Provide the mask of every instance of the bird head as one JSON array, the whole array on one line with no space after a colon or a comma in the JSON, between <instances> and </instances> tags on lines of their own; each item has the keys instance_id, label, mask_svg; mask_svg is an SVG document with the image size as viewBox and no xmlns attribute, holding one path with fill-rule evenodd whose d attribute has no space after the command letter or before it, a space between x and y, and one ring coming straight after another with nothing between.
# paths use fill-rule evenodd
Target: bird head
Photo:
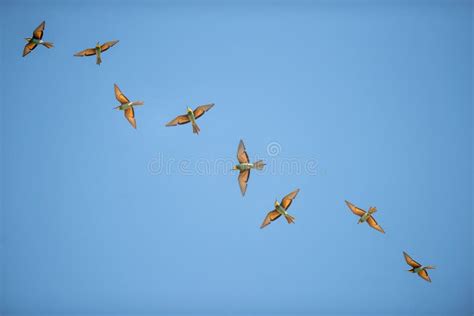
<instances>
[{"instance_id":1,"label":"bird head","mask_svg":"<svg viewBox=\"0 0 474 316\"><path fill-rule=\"evenodd\" d=\"M274 206L277 207L280 205L280 204L277 199L275 199Z\"/></svg>"},{"instance_id":2,"label":"bird head","mask_svg":"<svg viewBox=\"0 0 474 316\"><path fill-rule=\"evenodd\" d=\"M377 210L377 208L375 207L370 207L368 212L371 213L371 214L376 212Z\"/></svg>"},{"instance_id":3,"label":"bird head","mask_svg":"<svg viewBox=\"0 0 474 316\"><path fill-rule=\"evenodd\" d=\"M237 170L238 169L236 165L232 167L232 170Z\"/></svg>"},{"instance_id":4,"label":"bird head","mask_svg":"<svg viewBox=\"0 0 474 316\"><path fill-rule=\"evenodd\" d=\"M189 107L187 107L187 113L193 112L193 110Z\"/></svg>"},{"instance_id":5,"label":"bird head","mask_svg":"<svg viewBox=\"0 0 474 316\"><path fill-rule=\"evenodd\" d=\"M98 42L97 41L96 48L99 48L100 47L100 43Z\"/></svg>"}]
</instances>

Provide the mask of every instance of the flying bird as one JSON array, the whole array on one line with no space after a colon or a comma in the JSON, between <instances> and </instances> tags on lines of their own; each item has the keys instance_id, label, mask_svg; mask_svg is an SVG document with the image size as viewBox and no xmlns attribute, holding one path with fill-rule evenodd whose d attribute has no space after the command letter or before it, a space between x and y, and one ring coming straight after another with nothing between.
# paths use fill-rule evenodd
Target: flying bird
<instances>
[{"instance_id":1,"label":"flying bird","mask_svg":"<svg viewBox=\"0 0 474 316\"><path fill-rule=\"evenodd\" d=\"M233 170L239 170L240 172L238 178L238 180L242 196L244 196L246 191L251 169L263 170L265 164L263 160L259 160L253 163L250 163L248 155L244 144L241 139L238 146L237 157L239 163L233 167Z\"/></svg>"},{"instance_id":2,"label":"flying bird","mask_svg":"<svg viewBox=\"0 0 474 316\"><path fill-rule=\"evenodd\" d=\"M431 280L428 274L427 270L431 269L435 269L435 267L433 266L423 266L414 260L405 252L403 252L406 261L408 265L409 265L413 268L409 270L406 271L413 273L417 273L420 277L429 282L431 282Z\"/></svg>"},{"instance_id":3,"label":"flying bird","mask_svg":"<svg viewBox=\"0 0 474 316\"><path fill-rule=\"evenodd\" d=\"M211 109L214 105L214 103L203 105L197 107L194 111L191 108L187 107L187 109L186 114L178 116L174 119L165 125L168 127L169 126L175 126L179 124L179 125L186 124L190 122L192 123L193 133L199 134L200 130L199 126L196 123L196 119L200 118L206 112Z\"/></svg>"},{"instance_id":4,"label":"flying bird","mask_svg":"<svg viewBox=\"0 0 474 316\"><path fill-rule=\"evenodd\" d=\"M42 40L44 32L45 26L45 21L43 21L33 32L32 38L26 38L24 39L28 42L27 43L24 48L23 53L23 57L24 57L29 54L32 50L36 48L38 44L45 46L47 48L52 48L54 44L50 42L46 42Z\"/></svg>"},{"instance_id":5,"label":"flying bird","mask_svg":"<svg viewBox=\"0 0 474 316\"><path fill-rule=\"evenodd\" d=\"M359 224L365 222L367 222L369 226L383 233L385 233L383 229L381 227L376 221L372 215L374 213L377 211L376 207L370 207L367 213L366 211L365 211L359 208L351 203L347 201L345 201L347 205L354 214L360 217L358 223Z\"/></svg>"},{"instance_id":6,"label":"flying bird","mask_svg":"<svg viewBox=\"0 0 474 316\"><path fill-rule=\"evenodd\" d=\"M104 52L119 42L118 40L113 40L115 41L110 41L103 44L101 46L99 42L98 41L95 48L88 48L73 55L77 57L90 56L96 55L96 65L100 65L102 61L101 57L101 53Z\"/></svg>"},{"instance_id":7,"label":"flying bird","mask_svg":"<svg viewBox=\"0 0 474 316\"><path fill-rule=\"evenodd\" d=\"M136 128L136 123L134 110L134 106L139 106L144 104L144 102L142 101L134 101L132 102L124 95L116 84L114 84L115 97L120 103L121 104L113 109L122 110L123 110L125 118L129 121L133 128Z\"/></svg>"},{"instance_id":8,"label":"flying bird","mask_svg":"<svg viewBox=\"0 0 474 316\"><path fill-rule=\"evenodd\" d=\"M293 216L289 215L287 211L290 206L297 195L300 189L296 189L296 190L290 193L284 197L280 203L276 200L274 204L275 209L269 212L265 218L261 226L260 227L261 229L265 227L277 219L282 215L286 218L288 224L293 224L295 219Z\"/></svg>"}]
</instances>

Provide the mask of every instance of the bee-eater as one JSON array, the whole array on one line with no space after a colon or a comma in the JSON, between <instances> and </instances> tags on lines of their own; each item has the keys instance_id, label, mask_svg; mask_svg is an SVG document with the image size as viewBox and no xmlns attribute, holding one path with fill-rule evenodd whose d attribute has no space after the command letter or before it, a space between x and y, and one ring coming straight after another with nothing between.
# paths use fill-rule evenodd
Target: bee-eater
<instances>
[{"instance_id":1,"label":"bee-eater","mask_svg":"<svg viewBox=\"0 0 474 316\"><path fill-rule=\"evenodd\" d=\"M377 211L376 207L370 207L367 213L366 211L365 211L359 208L351 203L347 201L345 201L347 205L354 214L360 217L358 223L358 224L362 223L367 222L369 226L383 233L385 233L383 229L378 224L372 215L374 213Z\"/></svg>"},{"instance_id":2,"label":"bee-eater","mask_svg":"<svg viewBox=\"0 0 474 316\"><path fill-rule=\"evenodd\" d=\"M113 40L115 41L110 41L103 44L101 46L99 42L98 41L95 48L88 48L73 55L77 57L90 56L96 55L96 65L100 65L102 61L101 57L101 53L104 52L114 45L120 41L116 40Z\"/></svg>"},{"instance_id":3,"label":"bee-eater","mask_svg":"<svg viewBox=\"0 0 474 316\"><path fill-rule=\"evenodd\" d=\"M239 170L240 172L238 178L238 180L242 196L244 196L247 188L247 185L250 174L250 170L253 169L262 170L266 164L262 161L264 160L259 160L253 163L250 163L248 155L244 144L241 139L238 146L237 157L239 163L233 167L233 170Z\"/></svg>"},{"instance_id":4,"label":"bee-eater","mask_svg":"<svg viewBox=\"0 0 474 316\"><path fill-rule=\"evenodd\" d=\"M265 218L260 228L264 228L272 222L279 218L282 214L286 219L289 225L290 224L294 223L295 218L293 216L289 215L287 211L290 206L298 193L300 189L296 189L296 190L290 193L284 197L280 203L276 200L274 204L274 210L270 211Z\"/></svg>"},{"instance_id":5,"label":"bee-eater","mask_svg":"<svg viewBox=\"0 0 474 316\"><path fill-rule=\"evenodd\" d=\"M42 45L48 48L49 48L53 47L53 43L49 42L46 42L42 40L44 32L45 26L45 21L43 21L34 31L32 37L33 38L26 38L24 39L28 42L27 43L24 48L23 53L23 57L24 57L29 54L32 50L36 48L38 44Z\"/></svg>"},{"instance_id":6,"label":"bee-eater","mask_svg":"<svg viewBox=\"0 0 474 316\"><path fill-rule=\"evenodd\" d=\"M435 269L435 267L433 266L423 266L414 260L405 252L403 252L406 261L408 265L409 265L413 268L409 270L406 271L413 273L417 273L420 277L429 282L431 282L431 280L427 272L427 270L431 269Z\"/></svg>"},{"instance_id":7,"label":"bee-eater","mask_svg":"<svg viewBox=\"0 0 474 316\"><path fill-rule=\"evenodd\" d=\"M193 133L199 134L200 130L200 129L196 123L196 119L200 117L214 106L214 103L203 105L197 107L194 111L191 108L187 107L187 109L186 114L178 116L174 119L165 125L168 126L175 126L179 124L179 125L186 124L190 122L192 123Z\"/></svg>"},{"instance_id":8,"label":"bee-eater","mask_svg":"<svg viewBox=\"0 0 474 316\"><path fill-rule=\"evenodd\" d=\"M129 121L133 128L136 128L136 123L134 111L134 106L139 106L144 104L144 102L142 101L129 101L129 99L124 95L116 84L114 84L115 97L120 103L121 104L113 109L122 110L123 110L125 118Z\"/></svg>"}]
</instances>

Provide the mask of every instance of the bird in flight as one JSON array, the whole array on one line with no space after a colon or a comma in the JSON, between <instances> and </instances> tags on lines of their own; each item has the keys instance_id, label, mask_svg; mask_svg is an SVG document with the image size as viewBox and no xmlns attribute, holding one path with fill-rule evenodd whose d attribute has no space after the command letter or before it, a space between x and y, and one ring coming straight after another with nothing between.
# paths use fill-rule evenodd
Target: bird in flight
<instances>
[{"instance_id":1,"label":"bird in flight","mask_svg":"<svg viewBox=\"0 0 474 316\"><path fill-rule=\"evenodd\" d=\"M264 160L259 160L253 163L250 163L248 155L244 144L241 139L238 146L237 157L239 163L233 167L233 170L239 170L240 172L238 178L238 180L242 196L244 196L247 188L247 184L250 174L250 170L253 169L262 170L266 164L262 161Z\"/></svg>"},{"instance_id":2,"label":"bird in flight","mask_svg":"<svg viewBox=\"0 0 474 316\"><path fill-rule=\"evenodd\" d=\"M406 271L413 273L417 273L420 277L429 282L431 282L431 280L428 274L427 270L431 269L435 269L435 267L433 266L423 266L414 260L405 252L403 252L406 261L408 265L412 267L411 269Z\"/></svg>"},{"instance_id":3,"label":"bird in flight","mask_svg":"<svg viewBox=\"0 0 474 316\"><path fill-rule=\"evenodd\" d=\"M32 50L36 48L38 44L42 45L48 48L52 48L54 44L50 42L46 42L42 40L44 32L45 26L45 21L43 21L33 32L32 38L26 38L24 39L28 42L27 43L24 48L23 53L23 57L24 57L29 54Z\"/></svg>"},{"instance_id":4,"label":"bird in flight","mask_svg":"<svg viewBox=\"0 0 474 316\"><path fill-rule=\"evenodd\" d=\"M187 107L187 111L186 114L178 116L174 119L165 125L168 127L169 126L175 126L179 124L179 125L186 124L190 122L192 123L193 133L199 134L200 130L199 126L196 123L196 119L200 118L206 112L211 109L214 105L214 103L203 105L197 107L194 111L191 108Z\"/></svg>"},{"instance_id":5,"label":"bird in flight","mask_svg":"<svg viewBox=\"0 0 474 316\"><path fill-rule=\"evenodd\" d=\"M290 193L284 197L280 203L276 200L274 204L274 210L270 211L265 218L261 226L260 227L261 229L265 227L277 219L282 215L286 218L287 222L290 224L294 223L295 218L293 216L289 215L287 211L290 206L297 195L300 189L296 189L296 190Z\"/></svg>"},{"instance_id":6,"label":"bird in flight","mask_svg":"<svg viewBox=\"0 0 474 316\"><path fill-rule=\"evenodd\" d=\"M101 57L101 53L104 52L119 42L118 40L113 40L115 41L110 41L105 43L101 45L100 44L99 42L97 43L95 48L88 48L73 55L77 57L90 56L96 55L96 65L100 65L102 61Z\"/></svg>"},{"instance_id":7,"label":"bird in flight","mask_svg":"<svg viewBox=\"0 0 474 316\"><path fill-rule=\"evenodd\" d=\"M113 109L115 109L124 111L124 115L125 117L133 127L134 128L136 128L136 123L134 110L134 106L139 106L144 104L144 102L142 101L134 101L132 102L124 95L116 84L114 84L115 97L120 103L121 104Z\"/></svg>"},{"instance_id":8,"label":"bird in flight","mask_svg":"<svg viewBox=\"0 0 474 316\"><path fill-rule=\"evenodd\" d=\"M347 201L345 201L347 205L354 214L360 217L358 223L359 224L365 222L367 222L369 226L383 233L385 233L383 229L381 227L376 221L372 215L374 213L377 211L376 207L370 207L367 213L366 211L365 211L359 208L351 203Z\"/></svg>"}]
</instances>

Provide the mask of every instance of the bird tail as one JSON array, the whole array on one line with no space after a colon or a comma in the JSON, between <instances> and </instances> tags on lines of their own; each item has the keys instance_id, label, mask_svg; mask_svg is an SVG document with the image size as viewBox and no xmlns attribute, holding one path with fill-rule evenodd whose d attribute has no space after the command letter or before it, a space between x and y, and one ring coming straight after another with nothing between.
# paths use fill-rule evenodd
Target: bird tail
<instances>
[{"instance_id":1,"label":"bird tail","mask_svg":"<svg viewBox=\"0 0 474 316\"><path fill-rule=\"evenodd\" d=\"M54 47L53 43L49 42L43 42L42 45L43 45L49 49L50 48Z\"/></svg>"},{"instance_id":2,"label":"bird tail","mask_svg":"<svg viewBox=\"0 0 474 316\"><path fill-rule=\"evenodd\" d=\"M199 134L200 130L199 126L195 123L193 121L192 125L193 129L193 133Z\"/></svg>"},{"instance_id":3,"label":"bird tail","mask_svg":"<svg viewBox=\"0 0 474 316\"><path fill-rule=\"evenodd\" d=\"M96 59L96 64L99 65L101 64L102 60L99 54L98 56L97 54Z\"/></svg>"},{"instance_id":4,"label":"bird tail","mask_svg":"<svg viewBox=\"0 0 474 316\"><path fill-rule=\"evenodd\" d=\"M292 216L287 214L286 216L285 214L286 221L287 219L288 224L290 224L294 223L295 217Z\"/></svg>"},{"instance_id":5,"label":"bird tail","mask_svg":"<svg viewBox=\"0 0 474 316\"><path fill-rule=\"evenodd\" d=\"M434 266L426 266L425 269L436 269L436 267Z\"/></svg>"},{"instance_id":6,"label":"bird tail","mask_svg":"<svg viewBox=\"0 0 474 316\"><path fill-rule=\"evenodd\" d=\"M132 106L139 106L144 105L144 101L134 101L133 103L132 101Z\"/></svg>"},{"instance_id":7,"label":"bird tail","mask_svg":"<svg viewBox=\"0 0 474 316\"><path fill-rule=\"evenodd\" d=\"M255 162L253 163L255 164L253 164L256 169L258 170L262 170L264 168L265 164L263 161L264 160L259 160Z\"/></svg>"}]
</instances>

